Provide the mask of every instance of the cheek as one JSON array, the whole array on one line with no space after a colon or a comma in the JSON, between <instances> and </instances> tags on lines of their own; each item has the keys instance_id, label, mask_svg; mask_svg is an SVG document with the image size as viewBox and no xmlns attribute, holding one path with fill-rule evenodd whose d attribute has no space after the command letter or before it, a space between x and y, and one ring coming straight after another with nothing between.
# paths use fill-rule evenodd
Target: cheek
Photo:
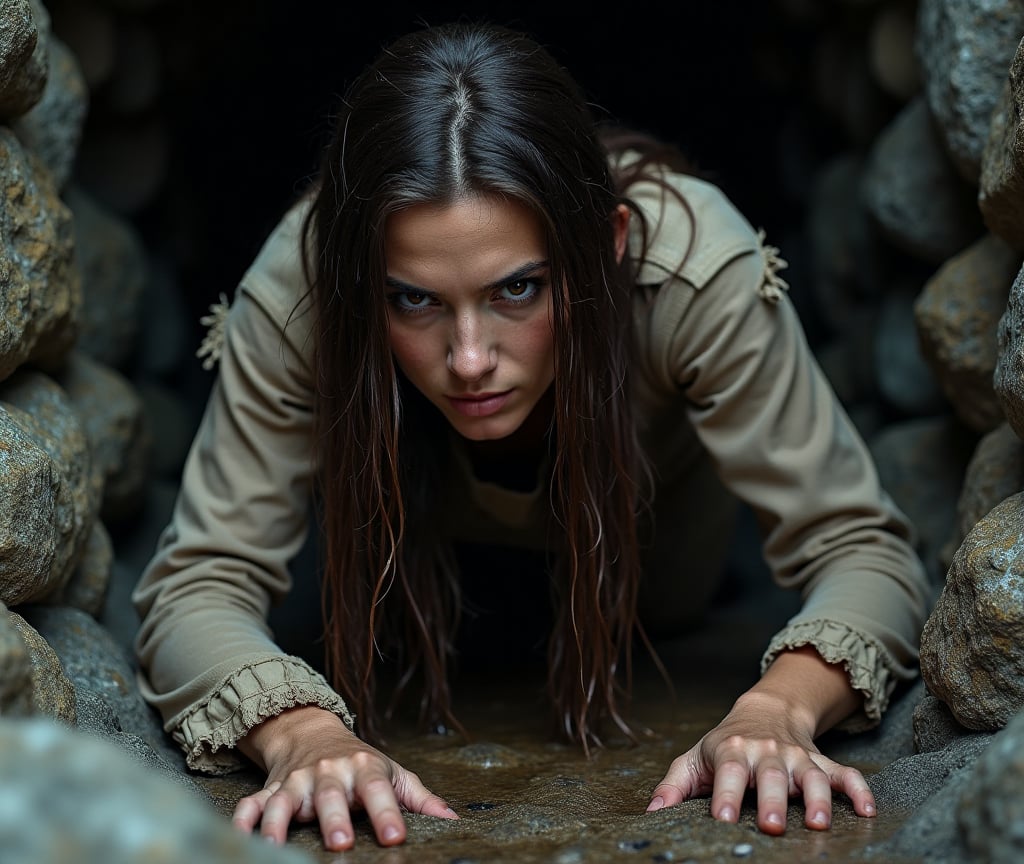
<instances>
[{"instance_id":1,"label":"cheek","mask_svg":"<svg viewBox=\"0 0 1024 864\"><path fill-rule=\"evenodd\" d=\"M404 331L399 327L392 327L389 332L390 346L396 362L404 374L412 381L422 380L435 363L432 353L430 342L422 333L412 334Z\"/></svg>"}]
</instances>

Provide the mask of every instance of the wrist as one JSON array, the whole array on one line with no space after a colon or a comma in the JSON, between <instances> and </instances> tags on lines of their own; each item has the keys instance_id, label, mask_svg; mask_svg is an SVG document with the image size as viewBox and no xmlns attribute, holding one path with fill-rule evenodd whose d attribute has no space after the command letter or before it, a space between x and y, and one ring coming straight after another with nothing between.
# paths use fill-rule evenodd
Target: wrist
<instances>
[{"instance_id":1,"label":"wrist","mask_svg":"<svg viewBox=\"0 0 1024 864\"><path fill-rule=\"evenodd\" d=\"M781 712L800 723L815 737L827 730L855 711L863 703L863 695L852 687L847 673L841 665L828 663L812 646L807 645L787 650L778 655L760 680L746 695L755 694L755 701L765 710Z\"/></svg>"},{"instance_id":2,"label":"wrist","mask_svg":"<svg viewBox=\"0 0 1024 864\"><path fill-rule=\"evenodd\" d=\"M315 736L323 732L336 734L340 731L352 734L336 714L315 705L294 706L266 719L250 729L237 744L238 749L253 761L265 769L271 765L301 737Z\"/></svg>"}]
</instances>

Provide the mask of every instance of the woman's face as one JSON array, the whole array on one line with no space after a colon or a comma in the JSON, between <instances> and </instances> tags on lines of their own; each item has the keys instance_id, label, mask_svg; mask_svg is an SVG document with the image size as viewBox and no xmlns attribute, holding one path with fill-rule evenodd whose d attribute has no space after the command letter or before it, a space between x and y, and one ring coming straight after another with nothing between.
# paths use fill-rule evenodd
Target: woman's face
<instances>
[{"instance_id":1,"label":"woman's face","mask_svg":"<svg viewBox=\"0 0 1024 864\"><path fill-rule=\"evenodd\" d=\"M390 344L397 363L408 379L439 409L459 434L473 441L496 440L513 434L529 415L554 379L554 348L548 250L539 221L529 209L517 201L489 196L470 197L448 206L416 205L388 216L385 243Z\"/></svg>"}]
</instances>

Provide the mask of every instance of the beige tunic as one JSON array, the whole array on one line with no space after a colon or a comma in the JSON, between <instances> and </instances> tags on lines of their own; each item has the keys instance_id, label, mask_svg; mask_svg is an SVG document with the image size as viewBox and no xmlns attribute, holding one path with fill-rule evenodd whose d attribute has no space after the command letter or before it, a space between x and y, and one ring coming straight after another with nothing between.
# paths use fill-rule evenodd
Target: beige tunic
<instances>
[{"instance_id":1,"label":"beige tunic","mask_svg":"<svg viewBox=\"0 0 1024 864\"><path fill-rule=\"evenodd\" d=\"M913 529L879 485L869 454L813 358L778 271L784 263L715 186L694 178L676 177L694 215L647 184L630 190L655 227L641 270L641 284L634 306L637 355L632 381L643 440L664 488L683 483L709 463L728 490L753 508L764 537L763 554L777 584L803 593L802 608L767 646L762 669L782 650L808 644L847 670L853 686L864 694L863 712L847 725L863 727L878 722L896 683L916 674L917 644L931 597L925 572L913 549ZM185 750L191 766L214 773L239 765L234 745L251 727L289 707L315 703L353 722L342 700L306 662L277 648L266 622L270 606L292 587L288 564L306 539L312 475L310 314L299 302L306 290L298 257L300 207L287 213L242 279L229 310L216 319L205 353L218 362L218 375L188 459L173 516L133 596L142 621L136 642L144 696L162 712L166 728ZM549 512L544 488L523 494L476 480L465 458L454 459L449 527L452 537L540 547ZM693 251L679 269L693 232ZM635 231L630 251L640 253ZM679 581L694 577L680 568Z\"/></svg>"}]
</instances>

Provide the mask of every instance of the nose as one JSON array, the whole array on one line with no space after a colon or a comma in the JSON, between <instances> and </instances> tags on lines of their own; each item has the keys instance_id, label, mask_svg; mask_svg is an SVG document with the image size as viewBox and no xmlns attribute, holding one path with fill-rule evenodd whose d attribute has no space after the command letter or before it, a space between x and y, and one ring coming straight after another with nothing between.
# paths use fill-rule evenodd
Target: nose
<instances>
[{"instance_id":1,"label":"nose","mask_svg":"<svg viewBox=\"0 0 1024 864\"><path fill-rule=\"evenodd\" d=\"M497 357L497 349L486 326L479 316L472 314L463 314L455 322L449 344L447 356L447 367L454 375L467 382L478 382L496 367Z\"/></svg>"}]
</instances>

